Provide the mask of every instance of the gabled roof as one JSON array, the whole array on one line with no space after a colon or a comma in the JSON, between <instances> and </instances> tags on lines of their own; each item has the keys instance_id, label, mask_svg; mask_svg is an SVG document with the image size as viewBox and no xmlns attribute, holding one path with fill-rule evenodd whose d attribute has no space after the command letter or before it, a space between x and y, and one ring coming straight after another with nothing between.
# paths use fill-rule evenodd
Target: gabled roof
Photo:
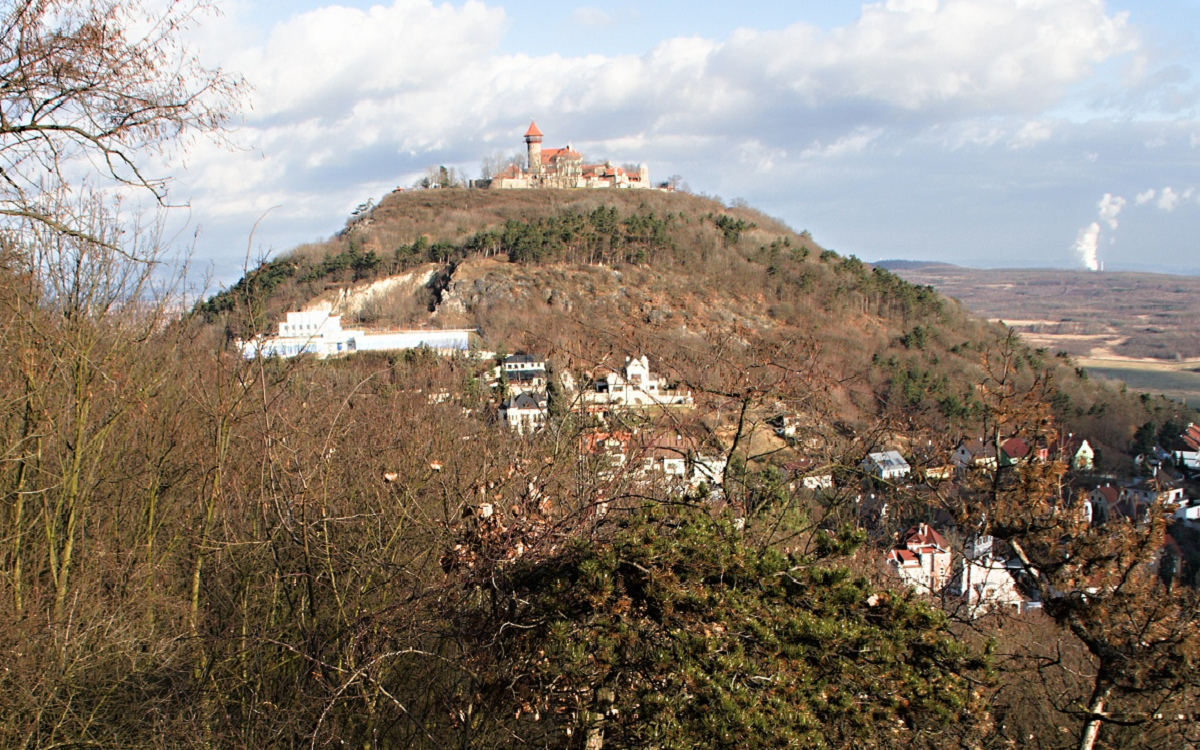
<instances>
[{"instance_id":1,"label":"gabled roof","mask_svg":"<svg viewBox=\"0 0 1200 750\"><path fill-rule=\"evenodd\" d=\"M973 459L984 458L992 458L996 457L996 452L994 444L990 441L986 443L980 438L975 438L961 441L958 448L966 451L971 455Z\"/></svg>"},{"instance_id":2,"label":"gabled roof","mask_svg":"<svg viewBox=\"0 0 1200 750\"><path fill-rule=\"evenodd\" d=\"M949 546L943 536L927 524L923 523L908 530L903 537L903 544L910 550L922 548L934 547L940 550L948 550Z\"/></svg>"},{"instance_id":3,"label":"gabled roof","mask_svg":"<svg viewBox=\"0 0 1200 750\"><path fill-rule=\"evenodd\" d=\"M1181 437L1191 451L1196 451L1200 450L1200 427L1194 424L1190 424Z\"/></svg>"},{"instance_id":4,"label":"gabled roof","mask_svg":"<svg viewBox=\"0 0 1200 750\"><path fill-rule=\"evenodd\" d=\"M1117 488L1110 486L1102 486L1096 488L1093 492L1097 492L1108 502L1110 506L1114 507L1118 501L1120 496L1119 490Z\"/></svg>"},{"instance_id":5,"label":"gabled roof","mask_svg":"<svg viewBox=\"0 0 1200 750\"><path fill-rule=\"evenodd\" d=\"M531 124L529 128L525 133L525 137L542 137L543 133L538 129L535 122L531 121Z\"/></svg>"},{"instance_id":6,"label":"gabled roof","mask_svg":"<svg viewBox=\"0 0 1200 750\"><path fill-rule=\"evenodd\" d=\"M514 409L538 409L540 410L545 408L545 398L539 394L535 394L530 392L522 392L504 404L504 408L509 410Z\"/></svg>"}]
</instances>

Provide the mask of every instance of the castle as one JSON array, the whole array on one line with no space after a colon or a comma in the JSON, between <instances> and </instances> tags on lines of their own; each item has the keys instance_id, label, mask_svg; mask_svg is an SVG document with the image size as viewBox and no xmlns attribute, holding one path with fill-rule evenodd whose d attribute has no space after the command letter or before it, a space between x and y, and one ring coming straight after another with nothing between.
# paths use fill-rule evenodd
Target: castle
<instances>
[{"instance_id":1,"label":"castle","mask_svg":"<svg viewBox=\"0 0 1200 750\"><path fill-rule=\"evenodd\" d=\"M642 163L634 174L609 162L601 164L584 164L583 155L568 144L565 148L542 148L543 135L532 121L524 137L528 153L527 166L511 165L492 179L490 187L496 189L565 188L611 188L640 189L651 188L648 165Z\"/></svg>"}]
</instances>

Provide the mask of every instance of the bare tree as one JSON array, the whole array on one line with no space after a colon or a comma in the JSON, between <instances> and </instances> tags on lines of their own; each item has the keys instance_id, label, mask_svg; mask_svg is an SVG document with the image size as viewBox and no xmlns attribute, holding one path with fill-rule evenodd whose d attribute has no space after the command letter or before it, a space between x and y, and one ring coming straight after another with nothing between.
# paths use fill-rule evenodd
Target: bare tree
<instances>
[{"instance_id":1,"label":"bare tree","mask_svg":"<svg viewBox=\"0 0 1200 750\"><path fill-rule=\"evenodd\" d=\"M166 178L145 172L147 155L164 152L192 133L219 133L235 110L241 79L217 69L205 68L180 37L197 16L212 9L208 0L171 0L165 4L136 0L11 0L0 5L0 216L7 217L9 229L33 221L67 234L82 234L87 216L63 213L64 204L46 199L62 186L78 185L76 168L107 183L149 190L161 203L166 197Z\"/></svg>"}]
</instances>

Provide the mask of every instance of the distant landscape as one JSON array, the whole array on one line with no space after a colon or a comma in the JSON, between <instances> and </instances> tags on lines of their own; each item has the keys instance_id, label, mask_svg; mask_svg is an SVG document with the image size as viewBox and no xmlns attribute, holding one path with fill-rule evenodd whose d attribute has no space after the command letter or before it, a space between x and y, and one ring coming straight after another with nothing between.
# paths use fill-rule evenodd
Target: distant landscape
<instances>
[{"instance_id":1,"label":"distant landscape","mask_svg":"<svg viewBox=\"0 0 1200 750\"><path fill-rule=\"evenodd\" d=\"M1093 376L1121 380L1134 390L1162 393L1195 407L1200 405L1200 277L1125 272L1113 273L1051 269L973 269L946 264L905 261L887 261L877 264L913 283L932 286L958 300L977 315L1006 323L1032 344L1055 352L1066 351Z\"/></svg>"}]
</instances>

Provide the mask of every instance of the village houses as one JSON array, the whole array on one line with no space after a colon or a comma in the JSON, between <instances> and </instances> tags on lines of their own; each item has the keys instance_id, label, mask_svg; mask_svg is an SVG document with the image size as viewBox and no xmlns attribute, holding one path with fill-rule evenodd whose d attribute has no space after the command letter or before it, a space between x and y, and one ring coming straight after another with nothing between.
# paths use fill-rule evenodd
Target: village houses
<instances>
[{"instance_id":1,"label":"village houses","mask_svg":"<svg viewBox=\"0 0 1200 750\"><path fill-rule=\"evenodd\" d=\"M627 358L623 372L609 371L595 380L591 391L582 394L582 400L587 404L619 406L689 406L694 403L690 391L670 389L667 383L650 370L648 358L644 355L639 358Z\"/></svg>"}]
</instances>

